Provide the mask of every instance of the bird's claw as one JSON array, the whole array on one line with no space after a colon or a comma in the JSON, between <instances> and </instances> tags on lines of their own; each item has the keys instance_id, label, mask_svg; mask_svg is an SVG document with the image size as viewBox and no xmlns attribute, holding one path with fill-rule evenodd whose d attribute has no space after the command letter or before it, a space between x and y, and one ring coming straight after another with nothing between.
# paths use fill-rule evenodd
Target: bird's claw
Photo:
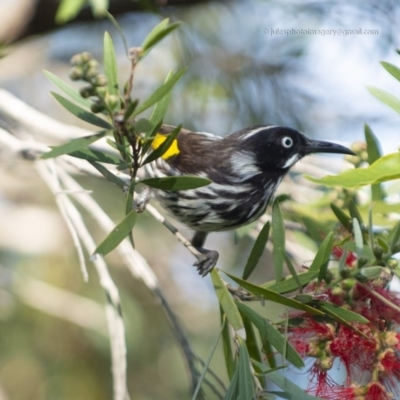
<instances>
[{"instance_id":1,"label":"bird's claw","mask_svg":"<svg viewBox=\"0 0 400 400\"><path fill-rule=\"evenodd\" d=\"M193 264L197 269L197 270L202 277L205 277L215 266L219 257L219 256L218 252L209 250L199 249L202 253L201 256L198 257L197 261Z\"/></svg>"}]
</instances>

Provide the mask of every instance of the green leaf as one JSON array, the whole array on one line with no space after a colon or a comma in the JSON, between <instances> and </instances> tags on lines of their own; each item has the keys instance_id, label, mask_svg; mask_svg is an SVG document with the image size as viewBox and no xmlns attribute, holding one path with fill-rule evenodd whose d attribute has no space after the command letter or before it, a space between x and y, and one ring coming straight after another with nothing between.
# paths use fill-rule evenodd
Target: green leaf
<instances>
[{"instance_id":1,"label":"green leaf","mask_svg":"<svg viewBox=\"0 0 400 400\"><path fill-rule=\"evenodd\" d=\"M235 362L233 354L232 342L230 329L230 325L225 321L227 320L226 315L220 305L221 320L221 324L223 325L222 337L223 341L223 348L225 364L226 365L228 377L232 380L235 372Z\"/></svg>"},{"instance_id":2,"label":"green leaf","mask_svg":"<svg viewBox=\"0 0 400 400\"><path fill-rule=\"evenodd\" d=\"M270 222L268 221L261 230L254 244L249 257L245 266L243 274L243 279L247 280L248 278L254 270L258 263L260 258L264 252L266 244L267 244L269 235L270 227Z\"/></svg>"},{"instance_id":3,"label":"green leaf","mask_svg":"<svg viewBox=\"0 0 400 400\"><path fill-rule=\"evenodd\" d=\"M196 400L201 388L201 386L205 378L205 376L209 369L211 361L215 352L220 339L224 328L223 326L210 352L204 365L202 373L198 380L197 385L193 394L192 399L192 400Z\"/></svg>"},{"instance_id":4,"label":"green leaf","mask_svg":"<svg viewBox=\"0 0 400 400\"><path fill-rule=\"evenodd\" d=\"M308 306L301 303L297 301L286 297L274 291L253 284L227 273L225 274L245 289L257 296L258 296L266 300L268 300L290 307L318 315L324 315L320 311Z\"/></svg>"},{"instance_id":5,"label":"green leaf","mask_svg":"<svg viewBox=\"0 0 400 400\"><path fill-rule=\"evenodd\" d=\"M93 143L106 135L108 131L103 131L96 134L88 136L77 138L70 141L64 144L59 146L55 146L48 152L42 154L41 157L43 159L47 159L74 152L85 148L92 143Z\"/></svg>"},{"instance_id":6,"label":"green leaf","mask_svg":"<svg viewBox=\"0 0 400 400\"><path fill-rule=\"evenodd\" d=\"M96 150L89 148L81 148L83 149L67 153L71 156L89 161L111 164L116 165L121 165L124 161L118 157L111 154L108 154L101 151Z\"/></svg>"},{"instance_id":7,"label":"green leaf","mask_svg":"<svg viewBox=\"0 0 400 400\"><path fill-rule=\"evenodd\" d=\"M243 313L240 310L240 306L238 306L244 325L246 333L246 344L250 357L251 358L260 362L262 362L263 358L260 350L257 338L253 324L249 318Z\"/></svg>"},{"instance_id":8,"label":"green leaf","mask_svg":"<svg viewBox=\"0 0 400 400\"><path fill-rule=\"evenodd\" d=\"M111 232L101 243L95 250L94 254L106 255L118 246L131 232L135 224L137 217L137 213L133 210L127 215L125 217Z\"/></svg>"},{"instance_id":9,"label":"green leaf","mask_svg":"<svg viewBox=\"0 0 400 400\"><path fill-rule=\"evenodd\" d=\"M356 247L357 257L359 258L362 256L363 252L363 239L360 225L357 219L355 218L353 218L353 229Z\"/></svg>"},{"instance_id":10,"label":"green leaf","mask_svg":"<svg viewBox=\"0 0 400 400\"><path fill-rule=\"evenodd\" d=\"M145 132L150 131L155 127L153 125L148 119L142 118L135 122L135 124L134 129L135 133L141 133Z\"/></svg>"},{"instance_id":11,"label":"green leaf","mask_svg":"<svg viewBox=\"0 0 400 400\"><path fill-rule=\"evenodd\" d=\"M384 62L384 60L381 64L389 73L399 81L400 81L400 69L396 66L388 62Z\"/></svg>"},{"instance_id":12,"label":"green leaf","mask_svg":"<svg viewBox=\"0 0 400 400\"><path fill-rule=\"evenodd\" d=\"M73 103L64 97L54 92L51 92L57 101L65 108L74 115L80 119L93 125L100 127L104 129L113 129L112 125L106 121L90 112L85 110L79 106Z\"/></svg>"},{"instance_id":13,"label":"green leaf","mask_svg":"<svg viewBox=\"0 0 400 400\"><path fill-rule=\"evenodd\" d=\"M324 311L328 314L336 318L340 318L348 323L355 322L365 324L371 322L367 319L359 314L344 308L328 302L322 300L317 302L319 304L319 308Z\"/></svg>"},{"instance_id":14,"label":"green leaf","mask_svg":"<svg viewBox=\"0 0 400 400\"><path fill-rule=\"evenodd\" d=\"M325 238L320 247L311 265L310 264L309 272L316 272L320 270L321 266L322 266L329 261L334 241L333 232L330 232Z\"/></svg>"},{"instance_id":15,"label":"green leaf","mask_svg":"<svg viewBox=\"0 0 400 400\"><path fill-rule=\"evenodd\" d=\"M109 181L116 184L117 185L123 189L127 188L127 183L123 180L108 170L107 168L95 161L89 161L90 164L95 168Z\"/></svg>"},{"instance_id":16,"label":"green leaf","mask_svg":"<svg viewBox=\"0 0 400 400\"><path fill-rule=\"evenodd\" d=\"M400 238L400 221L392 231L393 235L390 244L390 250L393 251L395 245L399 242Z\"/></svg>"},{"instance_id":17,"label":"green leaf","mask_svg":"<svg viewBox=\"0 0 400 400\"><path fill-rule=\"evenodd\" d=\"M147 99L140 103L136 109L133 114L134 116L139 114L146 110L159 101L170 92L179 79L183 76L187 69L183 68L171 76L171 78L154 91Z\"/></svg>"},{"instance_id":18,"label":"green leaf","mask_svg":"<svg viewBox=\"0 0 400 400\"><path fill-rule=\"evenodd\" d=\"M289 277L284 280L277 282L275 281L269 282L261 285L261 287L272 290L279 293L286 293L298 289L298 283L293 277ZM299 281L301 286L305 286L312 281L318 277L319 271L313 271L311 272L305 272L297 275Z\"/></svg>"},{"instance_id":19,"label":"green leaf","mask_svg":"<svg viewBox=\"0 0 400 400\"><path fill-rule=\"evenodd\" d=\"M171 91L168 92L168 93L157 102L153 110L151 115L150 120L154 125L157 125L162 122L164 118L167 111L171 96ZM173 74L171 70L169 74L168 74L164 83L165 85L173 76Z\"/></svg>"},{"instance_id":20,"label":"green leaf","mask_svg":"<svg viewBox=\"0 0 400 400\"><path fill-rule=\"evenodd\" d=\"M103 45L104 49L104 68L105 74L107 78L108 88L109 94L115 95L119 95L118 73L118 69L116 59L115 51L112 39L109 33L105 31L104 37L104 41Z\"/></svg>"},{"instance_id":21,"label":"green leaf","mask_svg":"<svg viewBox=\"0 0 400 400\"><path fill-rule=\"evenodd\" d=\"M369 86L367 88L371 94L398 113L400 113L400 99L392 94L384 90L374 87Z\"/></svg>"},{"instance_id":22,"label":"green leaf","mask_svg":"<svg viewBox=\"0 0 400 400\"><path fill-rule=\"evenodd\" d=\"M209 179L197 177L198 176L191 176L186 176L169 177L161 178L150 178L141 180L140 182L149 186L157 189L174 191L195 189L201 187L205 186L211 183Z\"/></svg>"},{"instance_id":23,"label":"green leaf","mask_svg":"<svg viewBox=\"0 0 400 400\"><path fill-rule=\"evenodd\" d=\"M141 46L143 53L141 56L142 58L149 52L151 48L159 42L166 36L171 32L176 29L180 26L180 22L169 24L169 19L165 19L154 27L152 31L148 34Z\"/></svg>"},{"instance_id":24,"label":"green leaf","mask_svg":"<svg viewBox=\"0 0 400 400\"><path fill-rule=\"evenodd\" d=\"M238 310L237 306L220 276L218 271L215 267L210 273L214 288L219 301L221 306L225 313L227 317L228 321L239 335L244 335L245 333L243 321Z\"/></svg>"},{"instance_id":25,"label":"green leaf","mask_svg":"<svg viewBox=\"0 0 400 400\"><path fill-rule=\"evenodd\" d=\"M50 81L61 90L66 94L73 100L82 106L83 106L89 109L93 103L93 102L88 99L83 98L77 90L76 90L61 79L57 76L46 70L43 71L43 72L47 79Z\"/></svg>"},{"instance_id":26,"label":"green leaf","mask_svg":"<svg viewBox=\"0 0 400 400\"><path fill-rule=\"evenodd\" d=\"M360 269L359 273L363 276L369 280L377 279L381 274L383 269L383 267L381 266L370 266L368 267L364 267Z\"/></svg>"},{"instance_id":27,"label":"green leaf","mask_svg":"<svg viewBox=\"0 0 400 400\"><path fill-rule=\"evenodd\" d=\"M254 325L259 331L262 342L268 342L282 355L286 353L286 359L298 368L304 367L304 363L301 357L295 349L287 340L269 321L258 314L253 310L249 307L242 303L237 302L237 305L241 314L245 316L252 321Z\"/></svg>"},{"instance_id":28,"label":"green leaf","mask_svg":"<svg viewBox=\"0 0 400 400\"><path fill-rule=\"evenodd\" d=\"M297 285L297 289L301 289L302 285L296 270L295 269L291 261L290 257L286 254L285 255L285 261L290 273L291 273L292 276Z\"/></svg>"},{"instance_id":29,"label":"green leaf","mask_svg":"<svg viewBox=\"0 0 400 400\"><path fill-rule=\"evenodd\" d=\"M103 17L106 13L108 9L109 5L109 0L88 0L92 10L93 15L97 18Z\"/></svg>"},{"instance_id":30,"label":"green leaf","mask_svg":"<svg viewBox=\"0 0 400 400\"><path fill-rule=\"evenodd\" d=\"M302 389L287 378L283 376L277 371L269 371L267 377L278 386L286 393L290 395L290 397L285 397L291 400L323 400L323 399L309 395ZM279 391L275 394L280 395Z\"/></svg>"},{"instance_id":31,"label":"green leaf","mask_svg":"<svg viewBox=\"0 0 400 400\"><path fill-rule=\"evenodd\" d=\"M345 171L342 173L334 176L330 175L324 177L320 179L316 179L309 176L304 176L308 179L314 182L323 184L327 186L341 186L347 188L353 188L383 182L400 178L400 153L394 153L383 156L367 168L359 168Z\"/></svg>"},{"instance_id":32,"label":"green leaf","mask_svg":"<svg viewBox=\"0 0 400 400\"><path fill-rule=\"evenodd\" d=\"M227 391L225 395L224 400L238 400L238 388L239 370L238 366L237 364L234 373Z\"/></svg>"},{"instance_id":33,"label":"green leaf","mask_svg":"<svg viewBox=\"0 0 400 400\"><path fill-rule=\"evenodd\" d=\"M360 227L363 226L363 220L361 215L354 201L352 200L350 200L349 205L349 210L350 216L352 219L353 220L354 218L357 219L358 223L359 223Z\"/></svg>"},{"instance_id":34,"label":"green leaf","mask_svg":"<svg viewBox=\"0 0 400 400\"><path fill-rule=\"evenodd\" d=\"M367 145L368 161L370 165L380 158L382 154L379 143L371 128L366 123L364 126L365 137ZM384 192L380 184L376 184L371 186L372 201L378 201L382 200L385 196Z\"/></svg>"},{"instance_id":35,"label":"green leaf","mask_svg":"<svg viewBox=\"0 0 400 400\"><path fill-rule=\"evenodd\" d=\"M331 203L331 208L337 218L348 232L351 232L352 230L352 223L351 219L346 213L342 211L342 209L338 207L333 203Z\"/></svg>"},{"instance_id":36,"label":"green leaf","mask_svg":"<svg viewBox=\"0 0 400 400\"><path fill-rule=\"evenodd\" d=\"M254 399L256 394L253 377L253 373L251 369L251 363L247 348L242 338L238 338L239 348L238 373L238 399Z\"/></svg>"},{"instance_id":37,"label":"green leaf","mask_svg":"<svg viewBox=\"0 0 400 400\"><path fill-rule=\"evenodd\" d=\"M273 246L273 250L272 254L276 281L281 280L283 275L283 269L285 257L285 232L283 219L279 204L276 200L273 205L272 214L272 231L273 233L272 238Z\"/></svg>"},{"instance_id":38,"label":"green leaf","mask_svg":"<svg viewBox=\"0 0 400 400\"><path fill-rule=\"evenodd\" d=\"M182 125L179 125L170 133L166 136L166 140L156 149L151 152L146 158L143 162L142 165L144 165L157 159L163 156L168 150L173 142L176 138L180 131L181 131Z\"/></svg>"},{"instance_id":39,"label":"green leaf","mask_svg":"<svg viewBox=\"0 0 400 400\"><path fill-rule=\"evenodd\" d=\"M61 0L55 16L55 22L58 24L63 24L73 19L80 11L84 6L87 0Z\"/></svg>"}]
</instances>

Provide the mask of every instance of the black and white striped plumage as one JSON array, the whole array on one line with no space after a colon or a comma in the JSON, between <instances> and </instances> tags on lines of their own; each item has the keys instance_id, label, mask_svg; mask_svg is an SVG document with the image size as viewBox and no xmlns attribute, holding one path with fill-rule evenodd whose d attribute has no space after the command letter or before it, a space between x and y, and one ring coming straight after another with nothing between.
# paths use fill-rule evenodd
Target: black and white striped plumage
<instances>
[{"instance_id":1,"label":"black and white striped plumage","mask_svg":"<svg viewBox=\"0 0 400 400\"><path fill-rule=\"evenodd\" d=\"M312 140L294 129L275 126L255 126L237 132L223 138L206 133L189 131L182 129L177 138L178 153L171 156L165 155L152 163L146 165L145 169L147 177L156 177L192 175L208 178L213 182L207 186L192 190L174 192L158 190L154 191L156 197L163 207L177 219L197 232L205 232L198 235L197 245L201 247L207 232L230 230L252 222L264 213L268 203L282 179L288 171L298 160L311 153L322 152L353 154L349 149L336 144ZM199 269L202 274L207 273L213 266L200 263ZM167 135L173 128L164 126L160 132Z\"/></svg>"}]
</instances>

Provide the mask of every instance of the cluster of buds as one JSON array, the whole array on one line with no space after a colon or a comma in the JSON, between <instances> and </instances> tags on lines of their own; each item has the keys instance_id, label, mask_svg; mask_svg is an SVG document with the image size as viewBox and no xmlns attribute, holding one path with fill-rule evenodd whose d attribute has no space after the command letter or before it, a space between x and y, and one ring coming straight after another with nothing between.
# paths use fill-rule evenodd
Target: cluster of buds
<instances>
[{"instance_id":1,"label":"cluster of buds","mask_svg":"<svg viewBox=\"0 0 400 400\"><path fill-rule=\"evenodd\" d=\"M367 144L364 142L356 141L358 142L354 142L351 146L351 150L357 155L347 155L346 154L345 159L352 164L357 168L358 168L368 162Z\"/></svg>"},{"instance_id":2,"label":"cluster of buds","mask_svg":"<svg viewBox=\"0 0 400 400\"><path fill-rule=\"evenodd\" d=\"M400 323L400 295L387 289L391 274L382 273L378 278L364 283L355 276L341 280L333 285L312 282L305 288L304 293L312 295L314 299L323 299L361 315L368 320L368 323L351 322L343 323L331 320L327 321L321 320L310 314L302 312L293 313L289 322L288 339L302 357L315 360L311 368L308 392L321 398L329 400L387 400L395 398L393 392L399 395L400 373L400 334L397 329ZM347 378L344 385L337 384L329 374L336 359L346 368ZM349 269L356 268L359 262L354 253L348 252L345 263ZM336 257L341 257L344 251L339 247L334 247L333 252Z\"/></svg>"},{"instance_id":3,"label":"cluster of buds","mask_svg":"<svg viewBox=\"0 0 400 400\"><path fill-rule=\"evenodd\" d=\"M101 112L107 108L114 109L119 100L117 96L108 93L106 76L99 71L99 62L93 58L93 56L88 52L79 53L74 55L71 60L72 67L70 71L70 79L76 81L80 80L88 83L89 84L80 90L80 95L84 98L93 98L93 103L90 110L95 113Z\"/></svg>"}]
</instances>

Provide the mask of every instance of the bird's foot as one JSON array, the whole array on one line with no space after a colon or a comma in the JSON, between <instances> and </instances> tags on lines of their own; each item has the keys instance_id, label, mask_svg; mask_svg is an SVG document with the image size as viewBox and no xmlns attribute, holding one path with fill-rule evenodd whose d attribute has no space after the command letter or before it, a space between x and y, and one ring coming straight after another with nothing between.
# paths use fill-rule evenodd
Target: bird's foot
<instances>
[{"instance_id":1,"label":"bird's foot","mask_svg":"<svg viewBox=\"0 0 400 400\"><path fill-rule=\"evenodd\" d=\"M133 209L138 213L143 213L146 208L146 207L150 200L151 196L151 189L147 187L146 187L138 194L134 200Z\"/></svg>"},{"instance_id":2,"label":"bird's foot","mask_svg":"<svg viewBox=\"0 0 400 400\"><path fill-rule=\"evenodd\" d=\"M197 269L197 270L202 277L205 277L215 266L219 257L219 253L215 251L209 250L202 248L198 248L196 249L202 253L200 257L198 257L198 260L193 264Z\"/></svg>"}]
</instances>

